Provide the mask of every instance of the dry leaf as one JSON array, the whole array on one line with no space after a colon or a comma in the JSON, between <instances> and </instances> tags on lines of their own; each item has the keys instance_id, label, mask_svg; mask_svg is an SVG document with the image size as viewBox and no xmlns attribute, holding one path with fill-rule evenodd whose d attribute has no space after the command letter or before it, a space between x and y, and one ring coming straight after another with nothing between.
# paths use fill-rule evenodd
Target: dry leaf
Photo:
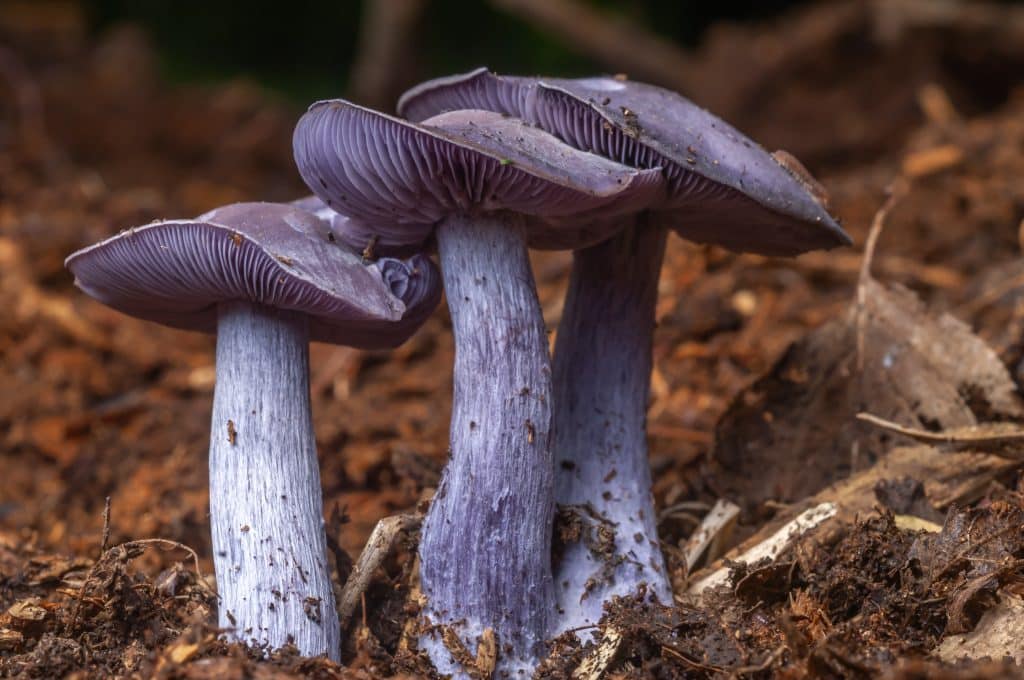
<instances>
[{"instance_id":1,"label":"dry leaf","mask_svg":"<svg viewBox=\"0 0 1024 680\"><path fill-rule=\"evenodd\" d=\"M944 661L952 663L962 658L975 659L1012 657L1017 664L1024 664L1024 599L1015 596L1005 595L999 603L983 615L974 630L963 634L947 636L935 651L936 655Z\"/></svg>"},{"instance_id":2,"label":"dry leaf","mask_svg":"<svg viewBox=\"0 0 1024 680\"><path fill-rule=\"evenodd\" d=\"M720 495L746 500L748 512L768 499L790 502L803 498L869 464L888 449L891 436L855 419L865 409L887 420L909 424L918 429L949 429L972 426L992 417L1020 417L1024 411L1010 375L995 353L960 321L948 315L931 316L913 293L899 286L886 287L869 278L865 282L863 372L856 372L857 306L852 305L848 314L823 326L792 346L773 368L772 372L739 395L718 424L714 454Z\"/></svg>"}]
</instances>

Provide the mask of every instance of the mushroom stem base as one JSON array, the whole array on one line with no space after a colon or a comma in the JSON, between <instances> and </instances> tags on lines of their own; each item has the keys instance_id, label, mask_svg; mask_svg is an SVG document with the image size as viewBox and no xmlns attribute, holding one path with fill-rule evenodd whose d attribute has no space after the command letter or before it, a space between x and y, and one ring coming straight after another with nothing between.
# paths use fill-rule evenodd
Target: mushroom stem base
<instances>
[{"instance_id":1,"label":"mushroom stem base","mask_svg":"<svg viewBox=\"0 0 1024 680\"><path fill-rule=\"evenodd\" d=\"M440 225L436 234L455 338L454 393L450 438L451 456L423 526L420 547L422 589L427 601L424 614L436 626L419 640L440 673L466 677L481 674L467 667L490 629L496 639L498 653L497 676L529 677L540 656L554 610L550 563L550 547L553 516L553 471L549 445L551 376L547 337L530 266L521 218L511 215L494 215L480 218L451 217Z\"/></svg>"},{"instance_id":2,"label":"mushroom stem base","mask_svg":"<svg viewBox=\"0 0 1024 680\"><path fill-rule=\"evenodd\" d=\"M308 372L308 324L304 315L238 302L219 307L215 386L210 445L210 509L215 569L219 594L219 626L230 630L229 638L275 649L292 642L304 656L324 655L339 660L340 633L327 560L319 470L310 411Z\"/></svg>"},{"instance_id":3,"label":"mushroom stem base","mask_svg":"<svg viewBox=\"0 0 1024 680\"><path fill-rule=\"evenodd\" d=\"M636 594L642 584L663 602L670 602L671 593L657 535L646 440L646 412L652 361L651 356L659 273L664 255L666 231L647 224L643 216L635 224L604 243L576 252L553 360L555 399L553 449L555 456L556 498L563 521L570 517L583 531L581 540L556 546L555 589L560 612L555 633L597 623L602 614L602 605L612 597Z\"/></svg>"}]
</instances>

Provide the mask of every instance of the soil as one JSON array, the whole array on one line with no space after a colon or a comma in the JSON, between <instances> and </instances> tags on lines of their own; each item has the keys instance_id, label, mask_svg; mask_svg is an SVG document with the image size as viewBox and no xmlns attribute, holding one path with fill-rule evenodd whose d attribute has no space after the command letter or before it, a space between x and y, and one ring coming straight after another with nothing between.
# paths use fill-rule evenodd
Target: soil
<instances>
[{"instance_id":1,"label":"soil","mask_svg":"<svg viewBox=\"0 0 1024 680\"><path fill-rule=\"evenodd\" d=\"M695 59L706 87L690 93L769 147L791 150L821 180L857 247L786 260L736 255L671 239L661 280L649 427L661 535L678 598L669 608L639 598L614 602L593 637L557 639L539 674L545 677L1021 678L1022 647L988 646L981 633L1024 593L1024 487L1019 446L1003 446L998 456L920 443L855 419L861 411L929 432L1020 422L1024 361L1024 267L1017 235L1024 222L1024 22L1013 4L963 3L964 11L923 12L921 2L817 4L764 26L716 29ZM208 528L206 455L213 382L213 340L126 318L77 293L62 261L68 253L124 228L167 216L189 216L237 200L289 200L303 194L289 151L296 109L243 80L210 86L170 86L159 77L147 37L127 25L93 39L76 20L34 22L0 15L0 245L0 467L0 677L252 678L430 676L408 637L415 628L415 531L403 532L374 575L346 627L343 664L226 644L217 638ZM441 309L412 340L389 354L314 345L311 391L338 594L377 520L420 510L445 461L453 344L447 313ZM708 509L722 497L742 507L741 521L719 550L759 543L808 504L837 503L842 511L760 563L716 562L691 575L685 565L685 544ZM556 328L570 260L565 253L536 253L534 263L546 323ZM900 195L881 232L869 274L861 274L863 248L873 217L894 185ZM732 566L726 583L698 597L686 592L703 574ZM752 48L763 55L755 69L738 66Z\"/></svg>"}]
</instances>

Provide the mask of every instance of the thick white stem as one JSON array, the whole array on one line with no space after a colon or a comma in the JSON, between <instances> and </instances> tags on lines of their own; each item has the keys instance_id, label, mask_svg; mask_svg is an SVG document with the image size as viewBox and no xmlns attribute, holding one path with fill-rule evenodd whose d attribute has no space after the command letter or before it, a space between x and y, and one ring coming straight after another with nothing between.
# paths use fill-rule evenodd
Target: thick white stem
<instances>
[{"instance_id":1,"label":"thick white stem","mask_svg":"<svg viewBox=\"0 0 1024 680\"><path fill-rule=\"evenodd\" d=\"M556 501L563 512L574 513L588 540L559 545L560 558L555 567L555 590L559 608L556 633L597 623L602 614L602 605L614 596L635 594L642 583L664 603L670 602L671 593L657 535L646 440L646 418L658 277L665 249L666 233L642 220L607 242L576 253L553 360L555 400L553 446L556 481ZM607 540L609 530L614 531L614 542Z\"/></svg>"},{"instance_id":2,"label":"thick white stem","mask_svg":"<svg viewBox=\"0 0 1024 680\"><path fill-rule=\"evenodd\" d=\"M550 550L553 515L553 470L549 445L551 377L547 338L527 253L522 221L514 216L470 218L456 216L441 223L436 234L456 344L453 409L450 435L451 457L422 528L420 548L422 589L427 601L425 616L440 627L419 640L441 673L465 677L471 672L453 656L474 657L487 628L497 637L499 675L529 677L542 652L554 611L550 564ZM453 655L453 632L461 641L462 653Z\"/></svg>"},{"instance_id":3,"label":"thick white stem","mask_svg":"<svg viewBox=\"0 0 1024 680\"><path fill-rule=\"evenodd\" d=\"M219 596L219 623L235 639L276 648L293 642L304 655L324 655L339 660L340 633L327 560L319 470L310 411L308 375L308 325L305 316L240 302L223 304L219 310L216 362L216 384L213 407L210 453L210 509L215 567Z\"/></svg>"}]
</instances>

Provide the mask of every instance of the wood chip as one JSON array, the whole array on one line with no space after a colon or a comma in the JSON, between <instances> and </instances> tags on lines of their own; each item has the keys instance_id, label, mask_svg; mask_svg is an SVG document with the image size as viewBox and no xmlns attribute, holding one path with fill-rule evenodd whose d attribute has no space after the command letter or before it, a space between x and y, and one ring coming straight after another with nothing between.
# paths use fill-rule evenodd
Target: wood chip
<instances>
[{"instance_id":1,"label":"wood chip","mask_svg":"<svg viewBox=\"0 0 1024 680\"><path fill-rule=\"evenodd\" d=\"M827 536L835 525L852 522L859 516L874 512L877 502L874 490L883 481L910 478L922 481L929 504L939 511L953 504L963 505L979 499L997 477L1018 466L1017 462L989 454L973 453L947 453L925 445L894 448L869 468L819 492L809 499L791 507L778 520L771 523L734 549L695 581L690 593L700 592L708 587L705 582L715 575L720 584L728 574L724 559L749 562L749 554L764 543L770 545L774 539L804 515L824 506L833 506L836 512L819 523L819 535ZM779 530L781 522L787 523Z\"/></svg>"},{"instance_id":2,"label":"wood chip","mask_svg":"<svg viewBox=\"0 0 1024 680\"><path fill-rule=\"evenodd\" d=\"M766 539L730 561L752 564L766 558L775 558L791 545L795 539L821 524L837 513L837 506L831 502L824 502L803 512ZM695 582L689 589L689 594L700 594L710 589L727 582L731 567L723 566L717 570Z\"/></svg>"},{"instance_id":3,"label":"wood chip","mask_svg":"<svg viewBox=\"0 0 1024 680\"><path fill-rule=\"evenodd\" d=\"M171 647L167 653L169 659L175 664L182 664L193 658L199 650L199 644L193 643L178 643Z\"/></svg>"},{"instance_id":4,"label":"wood chip","mask_svg":"<svg viewBox=\"0 0 1024 680\"><path fill-rule=\"evenodd\" d=\"M727 543L741 510L739 506L725 499L719 499L703 519L700 524L687 541L683 549L685 562L688 571L692 570L706 553L708 561L713 561L721 555L721 546Z\"/></svg>"},{"instance_id":5,"label":"wood chip","mask_svg":"<svg viewBox=\"0 0 1024 680\"><path fill-rule=\"evenodd\" d=\"M931 122L940 125L946 125L957 120L959 116L947 92L939 85L935 83L927 83L920 88L917 93L918 104L925 115Z\"/></svg>"},{"instance_id":6,"label":"wood chip","mask_svg":"<svg viewBox=\"0 0 1024 680\"><path fill-rule=\"evenodd\" d=\"M616 628L610 627L605 630L601 643L589 654L583 660L573 672L571 677L575 680L598 680L606 671L616 655L622 642L622 633Z\"/></svg>"},{"instance_id":7,"label":"wood chip","mask_svg":"<svg viewBox=\"0 0 1024 680\"><path fill-rule=\"evenodd\" d=\"M16 602L7 610L7 614L12 618L25 622L36 622L41 621L46 617L47 613L46 609L42 606L39 598L31 597Z\"/></svg>"},{"instance_id":8,"label":"wood chip","mask_svg":"<svg viewBox=\"0 0 1024 680\"><path fill-rule=\"evenodd\" d=\"M497 638L493 628L485 628L481 635L480 641L478 645L475 663L478 672L484 678L492 678L496 667L498 652Z\"/></svg>"},{"instance_id":9,"label":"wood chip","mask_svg":"<svg viewBox=\"0 0 1024 680\"><path fill-rule=\"evenodd\" d=\"M909 531L924 531L930 533L941 533L942 527L934 522L912 515L895 515L894 522L898 528Z\"/></svg>"},{"instance_id":10,"label":"wood chip","mask_svg":"<svg viewBox=\"0 0 1024 680\"><path fill-rule=\"evenodd\" d=\"M915 179L935 174L952 168L960 164L964 159L964 153L960 147L953 145L944 145L916 152L906 155L902 162L902 174L908 178Z\"/></svg>"}]
</instances>

